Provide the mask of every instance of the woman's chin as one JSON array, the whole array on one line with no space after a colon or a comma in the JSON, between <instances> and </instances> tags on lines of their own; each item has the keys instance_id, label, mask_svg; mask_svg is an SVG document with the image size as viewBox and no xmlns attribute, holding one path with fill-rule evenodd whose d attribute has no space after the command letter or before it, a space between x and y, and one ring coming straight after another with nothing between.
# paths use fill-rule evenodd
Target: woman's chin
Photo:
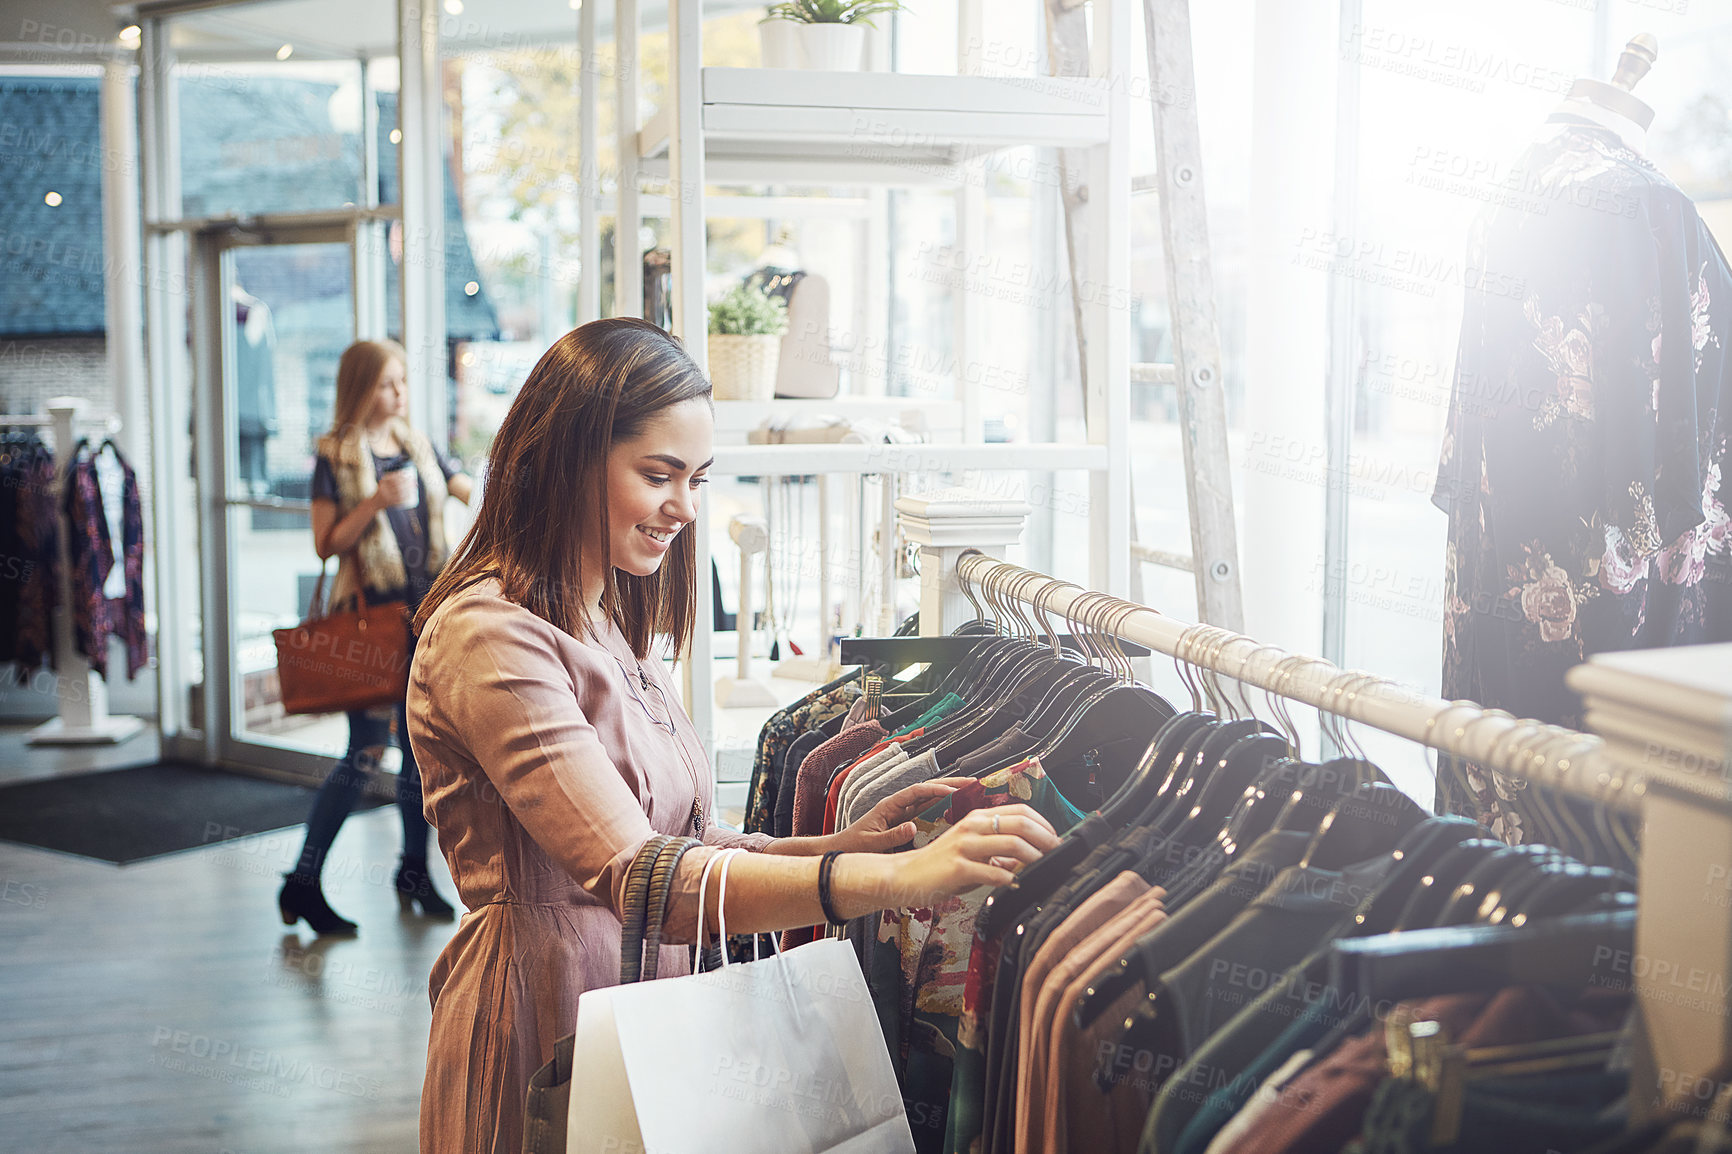
<instances>
[{"instance_id":1,"label":"woman's chin","mask_svg":"<svg viewBox=\"0 0 1732 1154\"><path fill-rule=\"evenodd\" d=\"M663 559L661 556L647 557L638 556L630 559L624 563L615 566L632 576L645 577L651 576L658 572Z\"/></svg>"}]
</instances>

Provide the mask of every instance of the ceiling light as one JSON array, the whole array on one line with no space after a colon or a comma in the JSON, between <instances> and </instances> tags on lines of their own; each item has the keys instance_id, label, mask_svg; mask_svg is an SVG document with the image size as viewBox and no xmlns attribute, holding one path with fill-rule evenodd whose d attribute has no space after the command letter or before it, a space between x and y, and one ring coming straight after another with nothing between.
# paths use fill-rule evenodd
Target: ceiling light
<instances>
[{"instance_id":1,"label":"ceiling light","mask_svg":"<svg viewBox=\"0 0 1732 1154\"><path fill-rule=\"evenodd\" d=\"M465 294L469 296L474 296L478 294L480 287L476 281L471 280L466 283L464 287Z\"/></svg>"},{"instance_id":2,"label":"ceiling light","mask_svg":"<svg viewBox=\"0 0 1732 1154\"><path fill-rule=\"evenodd\" d=\"M582 0L568 0L569 6L573 11L581 11L582 7Z\"/></svg>"},{"instance_id":3,"label":"ceiling light","mask_svg":"<svg viewBox=\"0 0 1732 1154\"><path fill-rule=\"evenodd\" d=\"M464 10L464 6L462 0L444 0L443 7L447 14L454 16L461 15Z\"/></svg>"},{"instance_id":4,"label":"ceiling light","mask_svg":"<svg viewBox=\"0 0 1732 1154\"><path fill-rule=\"evenodd\" d=\"M400 129L393 128L389 134L389 139L392 144L400 144L402 140L403 135Z\"/></svg>"},{"instance_id":5,"label":"ceiling light","mask_svg":"<svg viewBox=\"0 0 1732 1154\"><path fill-rule=\"evenodd\" d=\"M285 61L292 55L294 50L292 44L285 43L276 51L276 58L280 61Z\"/></svg>"},{"instance_id":6,"label":"ceiling light","mask_svg":"<svg viewBox=\"0 0 1732 1154\"><path fill-rule=\"evenodd\" d=\"M44 195L44 202L51 207L57 207L62 204L63 198L61 194L56 191L50 190Z\"/></svg>"},{"instance_id":7,"label":"ceiling light","mask_svg":"<svg viewBox=\"0 0 1732 1154\"><path fill-rule=\"evenodd\" d=\"M124 47L135 49L141 44L141 27L135 24L123 28L118 34L118 39Z\"/></svg>"}]
</instances>

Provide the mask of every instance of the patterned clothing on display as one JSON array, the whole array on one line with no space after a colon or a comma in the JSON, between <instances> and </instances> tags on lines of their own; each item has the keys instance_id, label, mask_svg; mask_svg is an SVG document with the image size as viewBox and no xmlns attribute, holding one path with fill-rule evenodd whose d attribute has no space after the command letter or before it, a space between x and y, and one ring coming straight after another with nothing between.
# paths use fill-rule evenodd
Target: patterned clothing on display
<instances>
[{"instance_id":1,"label":"patterned clothing on display","mask_svg":"<svg viewBox=\"0 0 1732 1154\"><path fill-rule=\"evenodd\" d=\"M142 509L136 475L110 441L97 451L112 453L123 477L121 499L123 594L111 600L103 590L116 560L94 454L81 442L67 471L64 503L69 532L72 615L76 643L94 671L107 678L108 639L113 635L126 645L128 679L147 663L148 656L142 576L144 547Z\"/></svg>"},{"instance_id":2,"label":"patterned clothing on display","mask_svg":"<svg viewBox=\"0 0 1732 1154\"><path fill-rule=\"evenodd\" d=\"M1466 266L1471 271L1447 427L1433 502L1450 515L1445 566L1443 695L1579 728L1580 705L1564 684L1565 671L1597 652L1732 640L1732 529L1721 488L1728 436L1720 417L1732 379L1732 272L1692 203L1676 186L1608 128L1556 115L1544 136L1516 163L1544 191L1545 212L1499 204L1477 220ZM1439 808L1473 816L1513 843L1524 838L1514 784L1472 765L1439 777Z\"/></svg>"},{"instance_id":3,"label":"patterned clothing on display","mask_svg":"<svg viewBox=\"0 0 1732 1154\"><path fill-rule=\"evenodd\" d=\"M983 886L929 908L884 911L879 921L869 976L873 996L914 1126L917 1150L939 1150L944 1140L965 983L974 940L975 919L990 888ZM1061 835L1083 818L1049 780L1039 760L1031 757L976 781L971 781L926 809L916 820L914 848L929 844L975 808L1022 803L1044 816Z\"/></svg>"}]
</instances>

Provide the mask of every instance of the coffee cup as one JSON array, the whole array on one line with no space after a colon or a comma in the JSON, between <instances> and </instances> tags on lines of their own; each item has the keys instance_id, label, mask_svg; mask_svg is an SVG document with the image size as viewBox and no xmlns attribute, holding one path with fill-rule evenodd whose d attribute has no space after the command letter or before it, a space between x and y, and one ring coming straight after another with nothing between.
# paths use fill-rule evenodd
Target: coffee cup
<instances>
[{"instance_id":1,"label":"coffee cup","mask_svg":"<svg viewBox=\"0 0 1732 1154\"><path fill-rule=\"evenodd\" d=\"M418 507L420 503L420 487L418 481L418 474L413 463L409 462L389 471L388 475L396 476L400 475L407 476L410 482L407 491L407 496L395 503L395 507L401 509L413 509Z\"/></svg>"}]
</instances>

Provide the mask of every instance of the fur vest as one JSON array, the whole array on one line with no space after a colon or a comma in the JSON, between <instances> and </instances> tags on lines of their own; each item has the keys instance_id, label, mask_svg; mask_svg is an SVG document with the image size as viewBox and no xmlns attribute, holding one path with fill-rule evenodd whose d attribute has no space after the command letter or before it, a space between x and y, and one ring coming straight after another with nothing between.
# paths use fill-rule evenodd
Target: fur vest
<instances>
[{"instance_id":1,"label":"fur vest","mask_svg":"<svg viewBox=\"0 0 1732 1154\"><path fill-rule=\"evenodd\" d=\"M378 513L355 547L342 555L327 604L340 605L362 585L377 595L401 595L408 586L407 570L385 510ZM449 554L445 536L443 512L448 494L443 471L427 438L402 419L393 419L391 429L417 469L428 505L427 572L437 575ZM364 435L339 440L327 435L319 441L318 452L332 462L338 492L339 520L377 492L377 479L372 455Z\"/></svg>"}]
</instances>

